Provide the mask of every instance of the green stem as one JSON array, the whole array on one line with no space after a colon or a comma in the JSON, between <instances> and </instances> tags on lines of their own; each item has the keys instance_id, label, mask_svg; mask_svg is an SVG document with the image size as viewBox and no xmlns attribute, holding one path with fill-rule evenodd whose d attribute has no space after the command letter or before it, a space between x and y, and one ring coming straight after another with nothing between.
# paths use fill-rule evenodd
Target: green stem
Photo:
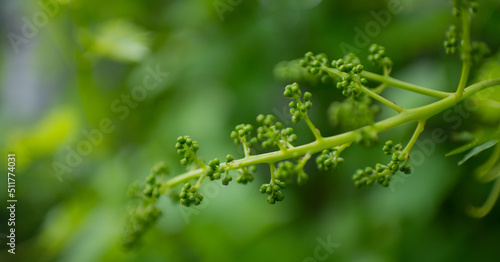
<instances>
[{"instance_id":1,"label":"green stem","mask_svg":"<svg viewBox=\"0 0 500 262\"><path fill-rule=\"evenodd\" d=\"M431 89L416 85L412 84L396 79L389 76L385 76L366 71L360 72L360 76L368 79L374 81L386 84L393 87L398 88L417 93L433 97L442 99L448 97L451 93Z\"/></svg>"},{"instance_id":2,"label":"green stem","mask_svg":"<svg viewBox=\"0 0 500 262\"><path fill-rule=\"evenodd\" d=\"M281 143L282 142L278 140L276 143L282 152L286 152L287 150L287 148Z\"/></svg>"},{"instance_id":3,"label":"green stem","mask_svg":"<svg viewBox=\"0 0 500 262\"><path fill-rule=\"evenodd\" d=\"M317 141L321 141L323 138L320 133L320 132L314 125L309 118L307 114L306 114L304 118L304 119L312 133L313 133Z\"/></svg>"},{"instance_id":4,"label":"green stem","mask_svg":"<svg viewBox=\"0 0 500 262\"><path fill-rule=\"evenodd\" d=\"M407 153L409 153L414 145L418 139L419 135L423 132L425 125L426 120L420 120L411 139L403 151Z\"/></svg>"},{"instance_id":5,"label":"green stem","mask_svg":"<svg viewBox=\"0 0 500 262\"><path fill-rule=\"evenodd\" d=\"M433 103L416 108L408 109L397 115L378 122L370 126L377 132L381 132L389 129L409 122L418 121L422 119L427 119L455 105L464 99L486 88L500 85L500 78L483 81L472 85L464 90L463 96L459 97L452 95ZM233 169L242 168L248 166L265 163L273 163L287 159L300 157L308 153L313 154L329 148L346 144L350 144L356 140L361 129L366 127L336 135L322 138L321 141L316 140L310 143L295 147L288 150L286 152L278 151L249 156L238 160L234 160L229 168ZM196 169L173 178L165 182L162 187L162 190L199 177L204 173L204 169ZM225 163L221 163L220 167L224 168L228 165Z\"/></svg>"},{"instance_id":6,"label":"green stem","mask_svg":"<svg viewBox=\"0 0 500 262\"><path fill-rule=\"evenodd\" d=\"M380 85L373 89L373 92L377 94L379 94L385 90L387 86L385 83L381 83Z\"/></svg>"},{"instance_id":7,"label":"green stem","mask_svg":"<svg viewBox=\"0 0 500 262\"><path fill-rule=\"evenodd\" d=\"M336 153L338 157L345 149L351 145L351 143L347 143L336 147L335 150L336 148Z\"/></svg>"},{"instance_id":8,"label":"green stem","mask_svg":"<svg viewBox=\"0 0 500 262\"><path fill-rule=\"evenodd\" d=\"M199 188L201 184L206 176L206 174L204 174L200 176L195 186L195 187Z\"/></svg>"},{"instance_id":9,"label":"green stem","mask_svg":"<svg viewBox=\"0 0 500 262\"><path fill-rule=\"evenodd\" d=\"M397 112L400 113L404 110L404 108L389 100L381 96L369 89L361 85L360 84L360 89L366 94L376 100L386 105Z\"/></svg>"},{"instance_id":10,"label":"green stem","mask_svg":"<svg viewBox=\"0 0 500 262\"><path fill-rule=\"evenodd\" d=\"M198 158L195 154L194 160L200 167L201 168L204 170L206 169L206 166L200 158Z\"/></svg>"},{"instance_id":11,"label":"green stem","mask_svg":"<svg viewBox=\"0 0 500 262\"><path fill-rule=\"evenodd\" d=\"M247 144L246 138L243 138L241 142L242 143L245 157L248 157L250 154L250 149Z\"/></svg>"},{"instance_id":12,"label":"green stem","mask_svg":"<svg viewBox=\"0 0 500 262\"><path fill-rule=\"evenodd\" d=\"M270 167L270 185L274 185L275 176L276 166L275 168L275 163L273 162L274 163L269 163Z\"/></svg>"},{"instance_id":13,"label":"green stem","mask_svg":"<svg viewBox=\"0 0 500 262\"><path fill-rule=\"evenodd\" d=\"M476 179L480 181L481 182L489 182L495 179L496 179L499 174L494 173L492 170L500 158L500 144L496 144L494 151L488 160L476 169L475 174L476 172Z\"/></svg>"},{"instance_id":14,"label":"green stem","mask_svg":"<svg viewBox=\"0 0 500 262\"><path fill-rule=\"evenodd\" d=\"M359 74L361 78L362 77L394 87L421 94L433 97L442 99L448 97L451 93L435 90L412 84L393 78L388 75L381 75L367 71L363 71ZM322 65L321 69L332 75L337 76L341 78L343 73L334 68L330 68Z\"/></svg>"},{"instance_id":15,"label":"green stem","mask_svg":"<svg viewBox=\"0 0 500 262\"><path fill-rule=\"evenodd\" d=\"M480 207L469 206L467 212L473 217L477 218L481 218L488 214L491 210L496 202L500 194L500 177L498 178L497 178L489 195L485 203Z\"/></svg>"},{"instance_id":16,"label":"green stem","mask_svg":"<svg viewBox=\"0 0 500 262\"><path fill-rule=\"evenodd\" d=\"M297 169L302 170L305 165L310 158L312 153L308 152L299 160L298 164Z\"/></svg>"},{"instance_id":17,"label":"green stem","mask_svg":"<svg viewBox=\"0 0 500 262\"><path fill-rule=\"evenodd\" d=\"M462 22L462 48L461 52L462 56L462 71L460 80L459 85L456 92L456 96L460 97L462 95L468 80L470 72L471 64L470 51L471 53L470 38L470 28L471 18L469 13L467 9L462 8L461 12Z\"/></svg>"}]
</instances>

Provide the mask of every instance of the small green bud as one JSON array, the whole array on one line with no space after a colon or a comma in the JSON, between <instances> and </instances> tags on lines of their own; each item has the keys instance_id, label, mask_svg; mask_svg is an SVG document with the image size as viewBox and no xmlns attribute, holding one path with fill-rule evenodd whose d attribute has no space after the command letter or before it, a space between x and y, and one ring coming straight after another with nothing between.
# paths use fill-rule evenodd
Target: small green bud
<instances>
[{"instance_id":1,"label":"small green bud","mask_svg":"<svg viewBox=\"0 0 500 262\"><path fill-rule=\"evenodd\" d=\"M154 184L155 180L155 176L154 174L150 174L146 179L146 182L149 184Z\"/></svg>"},{"instance_id":2,"label":"small green bud","mask_svg":"<svg viewBox=\"0 0 500 262\"><path fill-rule=\"evenodd\" d=\"M282 192L280 191L278 191L276 195L276 200L278 201L282 201L284 200L284 196Z\"/></svg>"},{"instance_id":3,"label":"small green bud","mask_svg":"<svg viewBox=\"0 0 500 262\"><path fill-rule=\"evenodd\" d=\"M263 114L259 114L257 117L257 119L256 119L258 123L262 123L265 119L265 116Z\"/></svg>"},{"instance_id":4,"label":"small green bud","mask_svg":"<svg viewBox=\"0 0 500 262\"><path fill-rule=\"evenodd\" d=\"M177 142L181 144L185 143L185 139L186 141L185 137L180 136L177 138Z\"/></svg>"},{"instance_id":5,"label":"small green bud","mask_svg":"<svg viewBox=\"0 0 500 262\"><path fill-rule=\"evenodd\" d=\"M270 204L275 204L276 200L271 196L270 195L267 199L267 202Z\"/></svg>"},{"instance_id":6,"label":"small green bud","mask_svg":"<svg viewBox=\"0 0 500 262\"><path fill-rule=\"evenodd\" d=\"M268 185L264 184L262 185L261 185L260 189L260 193L264 194L265 192L266 194L267 186Z\"/></svg>"},{"instance_id":7,"label":"small green bud","mask_svg":"<svg viewBox=\"0 0 500 262\"><path fill-rule=\"evenodd\" d=\"M311 99L312 95L310 92L305 92L303 97L304 101L309 101Z\"/></svg>"}]
</instances>

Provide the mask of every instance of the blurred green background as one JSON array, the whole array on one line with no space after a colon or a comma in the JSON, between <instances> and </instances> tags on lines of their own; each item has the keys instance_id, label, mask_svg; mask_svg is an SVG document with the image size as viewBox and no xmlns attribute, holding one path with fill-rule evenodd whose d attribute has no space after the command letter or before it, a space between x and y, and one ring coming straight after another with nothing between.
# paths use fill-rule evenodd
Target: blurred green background
<instances>
[{"instance_id":1,"label":"blurred green background","mask_svg":"<svg viewBox=\"0 0 500 262\"><path fill-rule=\"evenodd\" d=\"M201 144L199 154L206 159L223 158L229 153L241 157L241 153L229 137L230 131L239 123L253 123L259 113L283 114L288 101L282 96L284 86L295 80L274 72L278 62L299 58L307 51L324 52L331 58L343 57L342 42L355 47L356 27L364 31L365 25L374 20L373 11L387 10L389 1L371 0L339 1L303 0L115 1L50 0L28 1L3 0L1 4L0 101L1 164L7 166L7 152L16 153L16 256L6 252L8 209L0 208L0 261L424 261L498 261L500 209L498 205L485 219L473 219L463 211L467 203L482 204L492 185L476 183L472 175L474 168L488 157L489 152L478 156L463 166L456 166L461 156L445 158L444 154L461 144L451 139L437 145L414 170L411 176L398 178L389 188L378 187L355 189L350 176L356 169L387 160L381 152L382 142L371 148L353 146L344 153L345 163L333 173L318 172L312 161L306 166L310 179L305 187L293 186L285 189L285 202L270 206L258 191L261 184L268 180L268 166L258 166L257 180L246 186L234 183L227 187L206 183L206 202L200 207L187 209L163 197L160 202L163 215L135 250L125 250L118 244L128 198L126 191L131 182L144 179L155 162L164 161L171 166L172 175L184 172L174 147L176 137L189 134ZM392 75L406 81L451 92L458 84L460 69L459 57L445 56L442 45L446 29L455 21L448 1L421 1L401 0L399 14L391 14L390 21L367 42L383 44L395 65ZM497 0L481 1L481 8L472 25L472 37L487 42L494 55L500 45L500 5ZM302 80L301 87L313 93L312 119L326 136L342 132L329 123L327 111L331 102L341 100L340 94L331 86ZM430 120L421 140L429 138L434 127L446 129L448 136L476 125L478 117L461 117L458 129L440 115ZM384 93L388 98L410 107L434 101L425 97L389 89ZM406 125L380 135L381 140L408 141L416 125ZM314 139L302 122L295 126L301 143ZM6 172L0 182L0 202L7 206ZM498 125L499 112L490 112L486 124ZM499 55L489 60L498 77ZM366 48L359 46L361 58L366 55ZM320 243L335 243L326 249ZM74 156L79 148L85 155ZM378 118L391 115L385 111Z\"/></svg>"}]
</instances>

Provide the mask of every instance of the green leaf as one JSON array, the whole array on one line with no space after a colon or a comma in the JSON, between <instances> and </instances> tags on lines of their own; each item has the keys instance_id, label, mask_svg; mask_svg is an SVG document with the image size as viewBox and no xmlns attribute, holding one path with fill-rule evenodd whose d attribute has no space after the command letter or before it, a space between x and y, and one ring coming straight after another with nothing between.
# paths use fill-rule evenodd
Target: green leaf
<instances>
[{"instance_id":1,"label":"green leaf","mask_svg":"<svg viewBox=\"0 0 500 262\"><path fill-rule=\"evenodd\" d=\"M453 155L459 154L471 149L472 148L480 143L478 139L476 138L471 142L469 143L459 147L450 152L446 154L447 157Z\"/></svg>"},{"instance_id":2,"label":"green leaf","mask_svg":"<svg viewBox=\"0 0 500 262\"><path fill-rule=\"evenodd\" d=\"M461 165L468 160L473 157L477 155L483 151L497 144L499 140L498 139L496 140L491 140L476 147L475 147L464 156L464 158L457 164Z\"/></svg>"}]
</instances>

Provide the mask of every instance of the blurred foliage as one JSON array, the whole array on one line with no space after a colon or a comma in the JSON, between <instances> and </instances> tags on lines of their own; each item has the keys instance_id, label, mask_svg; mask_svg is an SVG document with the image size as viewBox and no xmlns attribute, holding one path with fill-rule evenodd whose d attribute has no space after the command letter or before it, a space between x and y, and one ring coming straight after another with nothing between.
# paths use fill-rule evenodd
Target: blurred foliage
<instances>
[{"instance_id":1,"label":"blurred foliage","mask_svg":"<svg viewBox=\"0 0 500 262\"><path fill-rule=\"evenodd\" d=\"M0 123L2 166L6 166L6 152L15 152L17 157L16 176L16 256L8 254L5 243L7 209L0 210L0 261L305 261L328 239L338 244L326 260L335 261L497 261L500 207L481 220L470 218L463 210L467 203L483 203L491 186L477 184L471 175L475 167L487 159L492 150L487 150L458 167L461 156L445 158L445 154L462 144L451 139L437 145L414 170L413 175L397 178L389 189L378 187L359 190L353 186L350 175L354 170L380 161L380 143L371 148L353 147L344 153L345 162L334 174L317 171L313 164L305 166L310 177L307 186L287 188L287 200L271 207L259 193L259 184L267 179L267 168L259 166L255 182L226 188L215 186L207 188L205 204L195 208L186 208L163 197L158 200L164 214L136 249L124 250L119 243L128 198L126 192L130 182L144 179L155 162L164 161L171 166L171 175L182 171L174 146L176 137L189 134L199 142L201 157L223 159L227 153L241 157L228 135L235 125L254 121L258 113L272 113L285 116L287 101L282 95L286 74L283 68L275 69L281 79L273 76L276 64L298 58L308 51L327 53L332 58L343 56L342 43L354 44L357 27L363 29L367 23L374 20L373 13L387 8L388 1L261 0L257 1L81 1L47 0L42 2L5 0L0 3L2 47L0 54ZM370 42L384 44L394 63L393 75L409 82L447 91L454 90L459 81L460 65L458 58L445 56L443 45L446 30L453 19L448 1L419 1L401 0L401 13L392 15L388 24ZM473 73L479 80L487 74L499 76L500 12L498 1L484 0L472 27L472 37L486 42L495 56ZM325 136L341 132L329 122L327 111L331 103L341 99L337 89L313 79L298 79L316 100L309 115ZM430 120L427 129L444 128L450 138L462 131L474 132L478 122L499 126L499 113L481 107L468 117L459 118L460 124L456 129L440 115ZM409 107L430 102L426 97L388 89L387 97ZM405 126L381 135L381 141L409 139L414 126ZM299 143L312 139L305 125L298 124ZM157 70L169 74L158 81L149 70ZM9 33L24 37L25 41L12 43ZM67 166L64 172L55 172L55 162ZM425 131L420 139L428 139L432 133ZM490 97L499 100L499 88ZM6 190L6 179L2 179L1 190ZM360 57L366 56L367 50L360 48ZM88 152L78 160L77 151ZM144 82L157 84L149 90Z\"/></svg>"}]
</instances>

